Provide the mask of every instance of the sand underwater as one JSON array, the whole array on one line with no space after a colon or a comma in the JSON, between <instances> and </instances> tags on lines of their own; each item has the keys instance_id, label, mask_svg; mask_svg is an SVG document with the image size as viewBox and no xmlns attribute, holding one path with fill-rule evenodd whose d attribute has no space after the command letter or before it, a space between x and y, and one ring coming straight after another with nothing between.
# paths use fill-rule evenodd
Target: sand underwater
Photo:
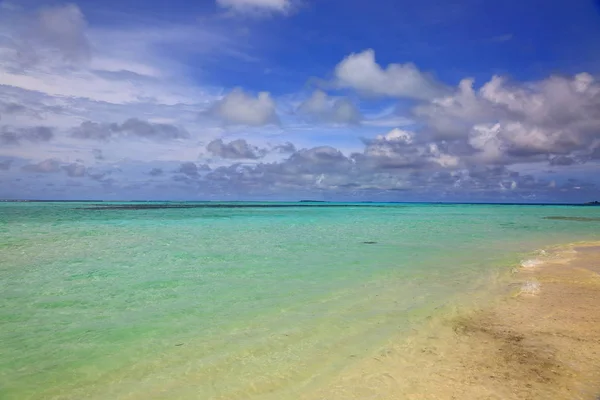
<instances>
[{"instance_id":1,"label":"sand underwater","mask_svg":"<svg viewBox=\"0 0 600 400\"><path fill-rule=\"evenodd\" d=\"M557 206L396 204L202 203L141 203L2 203L0 215L0 399L597 399L600 387L600 207Z\"/></svg>"}]
</instances>

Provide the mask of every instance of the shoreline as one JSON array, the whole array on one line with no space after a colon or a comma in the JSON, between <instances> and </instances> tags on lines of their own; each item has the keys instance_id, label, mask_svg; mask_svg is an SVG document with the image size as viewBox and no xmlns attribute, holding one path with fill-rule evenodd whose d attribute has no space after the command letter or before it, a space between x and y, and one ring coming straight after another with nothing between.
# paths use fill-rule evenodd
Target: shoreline
<instances>
[{"instance_id":1,"label":"shoreline","mask_svg":"<svg viewBox=\"0 0 600 400\"><path fill-rule=\"evenodd\" d=\"M539 252L539 258L525 261L512 275L506 294L483 306L451 316L433 318L428 325L409 338L395 340L379 352L344 370L331 384L304 398L309 399L494 399L502 400L519 399L597 399L600 392L600 309L600 242L580 242L550 248Z\"/></svg>"}]
</instances>

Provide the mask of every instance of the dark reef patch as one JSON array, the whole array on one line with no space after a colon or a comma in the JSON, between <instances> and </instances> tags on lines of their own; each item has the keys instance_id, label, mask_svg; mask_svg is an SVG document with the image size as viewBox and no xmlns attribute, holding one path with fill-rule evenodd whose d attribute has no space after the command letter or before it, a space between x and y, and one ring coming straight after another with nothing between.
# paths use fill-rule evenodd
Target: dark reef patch
<instances>
[{"instance_id":1,"label":"dark reef patch","mask_svg":"<svg viewBox=\"0 0 600 400\"><path fill-rule=\"evenodd\" d=\"M600 217L597 218L593 217L579 217L559 216L547 216L542 219L553 220L575 221L582 222L600 222Z\"/></svg>"},{"instance_id":2,"label":"dark reef patch","mask_svg":"<svg viewBox=\"0 0 600 400\"><path fill-rule=\"evenodd\" d=\"M382 207L386 207L379 205L341 204L307 204L302 204L130 204L108 205L97 205L77 208L83 210L143 210L166 209L193 209L197 208L220 209L260 208L330 208L369 207L373 208Z\"/></svg>"}]
</instances>

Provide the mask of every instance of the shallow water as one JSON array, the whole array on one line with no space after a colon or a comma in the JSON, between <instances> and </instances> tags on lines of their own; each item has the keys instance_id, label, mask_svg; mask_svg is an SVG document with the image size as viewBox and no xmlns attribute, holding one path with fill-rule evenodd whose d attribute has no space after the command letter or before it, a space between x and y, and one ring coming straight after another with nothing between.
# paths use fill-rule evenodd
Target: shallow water
<instances>
[{"instance_id":1,"label":"shallow water","mask_svg":"<svg viewBox=\"0 0 600 400\"><path fill-rule=\"evenodd\" d=\"M411 335L399 335L390 339L386 345L358 362L348 366L326 386L302 398L308 400L398 399L407 400L479 400L483 399L506 400L538 399L569 400L596 400L600 391L600 289L600 242L577 242L577 244L554 246L535 253L539 264L517 270L510 278L512 290L505 296L501 296L470 310L461 309L437 315Z\"/></svg>"},{"instance_id":2,"label":"shallow water","mask_svg":"<svg viewBox=\"0 0 600 400\"><path fill-rule=\"evenodd\" d=\"M409 333L437 310L479 299L492 290L500 275L521 263L533 250L556 243L600 239L599 207L400 204L396 205L346 205L342 207L267 207L219 208L147 208L91 210L89 203L4 203L0 205L0 355L0 397L10 399L105 399L192 398L215 399L244 398L291 398L328 382L331 376L375 349L395 334Z\"/></svg>"}]
</instances>

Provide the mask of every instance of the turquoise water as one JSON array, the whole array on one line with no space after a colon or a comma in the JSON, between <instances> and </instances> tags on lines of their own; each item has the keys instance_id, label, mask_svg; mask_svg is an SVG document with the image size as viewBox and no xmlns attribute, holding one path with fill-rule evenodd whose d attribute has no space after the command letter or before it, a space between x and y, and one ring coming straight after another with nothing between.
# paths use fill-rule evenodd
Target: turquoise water
<instances>
[{"instance_id":1,"label":"turquoise water","mask_svg":"<svg viewBox=\"0 0 600 400\"><path fill-rule=\"evenodd\" d=\"M488 289L503 274L536 249L557 243L600 239L599 207L401 204L397 205L335 207L139 209L88 209L93 203L2 203L0 213L0 399L248 399L292 399L324 383L345 366L364 356L398 333L409 333L440 307L458 303ZM579 217L584 220L544 219L548 216Z\"/></svg>"}]
</instances>

